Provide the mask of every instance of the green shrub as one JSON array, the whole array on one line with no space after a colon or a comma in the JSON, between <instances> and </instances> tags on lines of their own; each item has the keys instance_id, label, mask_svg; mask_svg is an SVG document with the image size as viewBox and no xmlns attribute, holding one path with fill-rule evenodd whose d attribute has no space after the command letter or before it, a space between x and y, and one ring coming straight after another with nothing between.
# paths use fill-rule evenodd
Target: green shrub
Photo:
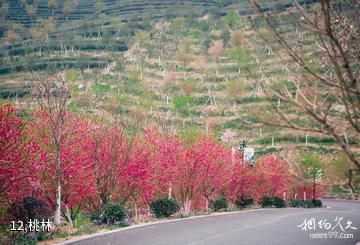
<instances>
[{"instance_id":1,"label":"green shrub","mask_svg":"<svg viewBox=\"0 0 360 245\"><path fill-rule=\"evenodd\" d=\"M291 207L297 207L295 208L302 207L307 208L322 207L322 201L320 200L305 200L307 201L297 199L293 199L289 201L288 204Z\"/></svg>"},{"instance_id":2,"label":"green shrub","mask_svg":"<svg viewBox=\"0 0 360 245\"><path fill-rule=\"evenodd\" d=\"M89 217L90 217L90 221L97 224L101 224L106 223L106 220L104 216L103 215L103 209L101 208L91 213Z\"/></svg>"},{"instance_id":3,"label":"green shrub","mask_svg":"<svg viewBox=\"0 0 360 245\"><path fill-rule=\"evenodd\" d=\"M282 208L286 207L286 203L285 202L282 198L276 197L274 197L273 202L275 207L278 208Z\"/></svg>"},{"instance_id":4,"label":"green shrub","mask_svg":"<svg viewBox=\"0 0 360 245\"><path fill-rule=\"evenodd\" d=\"M113 202L109 202L104 205L104 213L106 217L107 221L107 223L113 223L123 221L124 219L127 215L125 211L122 206L118 204Z\"/></svg>"},{"instance_id":5,"label":"green shrub","mask_svg":"<svg viewBox=\"0 0 360 245\"><path fill-rule=\"evenodd\" d=\"M193 105L193 101L191 97L189 96L182 96L174 99L173 104L174 107L173 108L174 112L176 112L183 116L187 116L190 115L190 109Z\"/></svg>"},{"instance_id":6,"label":"green shrub","mask_svg":"<svg viewBox=\"0 0 360 245\"><path fill-rule=\"evenodd\" d=\"M239 196L235 202L235 205L239 208L243 208L248 207L254 203L254 199L249 195L243 195Z\"/></svg>"},{"instance_id":7,"label":"green shrub","mask_svg":"<svg viewBox=\"0 0 360 245\"><path fill-rule=\"evenodd\" d=\"M163 217L168 217L177 212L179 208L179 204L175 200L171 199L161 199L153 201L150 205L150 209L153 214L158 218Z\"/></svg>"},{"instance_id":8,"label":"green shrub","mask_svg":"<svg viewBox=\"0 0 360 245\"><path fill-rule=\"evenodd\" d=\"M223 198L220 198L216 200L213 202L213 206L215 211L219 211L219 210L228 208L228 202L226 198L222 197Z\"/></svg>"},{"instance_id":9,"label":"green shrub","mask_svg":"<svg viewBox=\"0 0 360 245\"><path fill-rule=\"evenodd\" d=\"M74 223L75 228L80 228L86 226L90 223L90 215L88 215L88 214L81 211L80 211L78 215L77 215L73 221Z\"/></svg>"},{"instance_id":10,"label":"green shrub","mask_svg":"<svg viewBox=\"0 0 360 245\"><path fill-rule=\"evenodd\" d=\"M315 206L312 200L308 200L304 201L304 207L307 208L311 208L315 207Z\"/></svg>"},{"instance_id":11,"label":"green shrub","mask_svg":"<svg viewBox=\"0 0 360 245\"><path fill-rule=\"evenodd\" d=\"M294 208L304 207L305 205L305 204L303 200L295 199L291 199L288 204L290 207L296 207Z\"/></svg>"},{"instance_id":12,"label":"green shrub","mask_svg":"<svg viewBox=\"0 0 360 245\"><path fill-rule=\"evenodd\" d=\"M262 197L259 203L260 203L260 204L263 208L268 207L272 207L274 204L274 198L267 196L263 196L265 197Z\"/></svg>"},{"instance_id":13,"label":"green shrub","mask_svg":"<svg viewBox=\"0 0 360 245\"><path fill-rule=\"evenodd\" d=\"M322 201L320 200L314 200L314 202L313 202L315 207L322 207Z\"/></svg>"},{"instance_id":14,"label":"green shrub","mask_svg":"<svg viewBox=\"0 0 360 245\"><path fill-rule=\"evenodd\" d=\"M108 202L110 203L107 203L102 207L90 215L90 220L98 224L111 224L120 222L124 220L127 215L126 212L121 205L118 204L113 202Z\"/></svg>"}]
</instances>

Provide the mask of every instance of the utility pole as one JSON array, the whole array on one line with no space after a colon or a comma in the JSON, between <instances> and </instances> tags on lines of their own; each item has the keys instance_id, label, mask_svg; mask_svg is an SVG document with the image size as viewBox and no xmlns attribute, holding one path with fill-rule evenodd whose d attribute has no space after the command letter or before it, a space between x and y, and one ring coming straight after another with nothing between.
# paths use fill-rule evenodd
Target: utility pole
<instances>
[{"instance_id":1,"label":"utility pole","mask_svg":"<svg viewBox=\"0 0 360 245\"><path fill-rule=\"evenodd\" d=\"M313 183L313 200L312 201L314 205L315 203L316 195L315 197L316 193L316 174L314 174Z\"/></svg>"}]
</instances>

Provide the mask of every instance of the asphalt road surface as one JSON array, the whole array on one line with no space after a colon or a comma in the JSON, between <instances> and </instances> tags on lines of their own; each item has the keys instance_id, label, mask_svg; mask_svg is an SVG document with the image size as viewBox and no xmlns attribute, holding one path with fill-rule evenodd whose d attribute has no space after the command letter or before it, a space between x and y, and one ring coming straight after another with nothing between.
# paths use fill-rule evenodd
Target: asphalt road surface
<instances>
[{"instance_id":1,"label":"asphalt road surface","mask_svg":"<svg viewBox=\"0 0 360 245\"><path fill-rule=\"evenodd\" d=\"M271 209L237 213L226 215L207 217L195 219L183 220L174 222L150 225L99 236L75 242L71 244L102 245L115 244L124 245L128 244L135 245L145 244L158 245L198 245L202 244L219 245L245 244L250 245L295 245L324 244L328 245L337 244L342 245L351 244L355 244L360 241L360 201L351 201L325 200L322 202L330 208L307 209L301 208ZM306 219L306 226L302 225ZM315 220L315 227L311 222ZM324 236L321 238L313 238L316 237Z\"/></svg>"}]
</instances>

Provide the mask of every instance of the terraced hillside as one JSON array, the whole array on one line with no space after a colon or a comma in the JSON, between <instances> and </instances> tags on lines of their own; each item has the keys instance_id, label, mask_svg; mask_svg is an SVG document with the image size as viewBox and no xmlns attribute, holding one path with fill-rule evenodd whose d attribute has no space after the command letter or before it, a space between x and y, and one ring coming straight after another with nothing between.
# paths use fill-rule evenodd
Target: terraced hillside
<instances>
[{"instance_id":1,"label":"terraced hillside","mask_svg":"<svg viewBox=\"0 0 360 245\"><path fill-rule=\"evenodd\" d=\"M271 38L269 33L258 19L251 15L253 9L247 0L241 1L124 1L108 0L104 1L81 0L77 1L8 1L7 11L3 10L1 39L0 94L3 99L11 97L18 103L28 103L32 101L29 88L35 78L29 70L47 70L62 73L71 84L73 90L70 107L74 112L93 114L105 114L107 118L118 117L125 121L140 122L145 127L151 124L160 124L164 129L174 132L193 133L201 130L221 138L226 130L234 136L231 143L237 144L245 138L260 154L296 148L313 150L325 153L339 150L331 138L264 126L257 120L271 107L265 99L260 83L268 82L268 76L279 82L286 82L290 69L297 69L281 53L280 47L267 45L260 37ZM292 13L290 1L263 1L265 10L270 10L277 15L277 23L289 40L293 40L293 48L299 48L309 61L316 58L314 36L299 26L297 16ZM359 144L358 140L348 135L349 144ZM256 33L247 17L253 18L252 24L259 28ZM2 10L7 3L2 1ZM295 113L289 109L289 114Z\"/></svg>"},{"instance_id":2,"label":"terraced hillside","mask_svg":"<svg viewBox=\"0 0 360 245\"><path fill-rule=\"evenodd\" d=\"M99 57L90 61L86 58L92 58L88 52L103 50L112 51L122 51L126 50L129 42L137 29L150 29L153 21L164 19L168 20L178 16L182 16L191 18L202 16L206 13L211 13L217 16L222 16L230 9L235 8L241 13L251 13L252 8L248 0L236 1L160 1L156 0L146 1L138 1L108 0L104 1L94 0L69 0L65 1L45 0L30 1L22 0L15 0L11 1L2 1L1 8L1 21L0 30L1 46L0 75L32 69L43 69L50 66L58 68L62 66L84 68L103 67L110 62L109 58ZM289 7L291 1L287 0L277 1L277 8ZM271 1L264 1L264 9L268 9L275 3ZM71 58L69 53L73 54Z\"/></svg>"}]
</instances>

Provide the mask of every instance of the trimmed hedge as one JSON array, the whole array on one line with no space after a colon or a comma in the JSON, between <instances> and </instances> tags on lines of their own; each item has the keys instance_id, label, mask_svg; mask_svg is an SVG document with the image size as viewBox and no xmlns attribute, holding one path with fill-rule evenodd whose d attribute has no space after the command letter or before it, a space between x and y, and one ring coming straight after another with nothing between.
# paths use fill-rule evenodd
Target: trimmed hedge
<instances>
[{"instance_id":1,"label":"trimmed hedge","mask_svg":"<svg viewBox=\"0 0 360 245\"><path fill-rule=\"evenodd\" d=\"M108 202L110 203L107 203L101 208L95 212L91 214L90 219L94 222L98 224L112 224L124 221L124 220L127 216L127 214L123 207L120 204L112 202Z\"/></svg>"},{"instance_id":2,"label":"trimmed hedge","mask_svg":"<svg viewBox=\"0 0 360 245\"><path fill-rule=\"evenodd\" d=\"M127 215L125 211L121 205L113 202L109 202L104 205L104 213L108 223L113 223L123 221Z\"/></svg>"},{"instance_id":3,"label":"trimmed hedge","mask_svg":"<svg viewBox=\"0 0 360 245\"><path fill-rule=\"evenodd\" d=\"M248 207L254 203L254 199L249 195L243 195L239 196L235 202L235 205L239 208L243 208Z\"/></svg>"},{"instance_id":4,"label":"trimmed hedge","mask_svg":"<svg viewBox=\"0 0 360 245\"><path fill-rule=\"evenodd\" d=\"M282 208L286 207L286 203L285 202L282 198L276 197L274 197L264 196L260 201L261 206L265 208L266 207L271 207Z\"/></svg>"},{"instance_id":5,"label":"trimmed hedge","mask_svg":"<svg viewBox=\"0 0 360 245\"><path fill-rule=\"evenodd\" d=\"M322 206L322 201L317 199L313 201L315 202L314 203L315 207L322 207L323 205Z\"/></svg>"},{"instance_id":6,"label":"trimmed hedge","mask_svg":"<svg viewBox=\"0 0 360 245\"><path fill-rule=\"evenodd\" d=\"M282 198L276 197L274 197L273 202L274 202L274 206L277 208L284 208L286 207L286 203L285 202Z\"/></svg>"},{"instance_id":7,"label":"trimmed hedge","mask_svg":"<svg viewBox=\"0 0 360 245\"><path fill-rule=\"evenodd\" d=\"M305 205L303 200L296 199L292 199L288 202L288 206L291 207L299 208L300 207L304 207Z\"/></svg>"},{"instance_id":8,"label":"trimmed hedge","mask_svg":"<svg viewBox=\"0 0 360 245\"><path fill-rule=\"evenodd\" d=\"M216 199L213 203L213 206L215 211L219 211L219 210L228 208L228 203L227 199L223 197L223 198Z\"/></svg>"},{"instance_id":9,"label":"trimmed hedge","mask_svg":"<svg viewBox=\"0 0 360 245\"><path fill-rule=\"evenodd\" d=\"M163 217L168 217L175 213L179 210L179 205L176 200L170 199L158 199L160 200L153 201L150 205L150 209L153 214L158 218Z\"/></svg>"},{"instance_id":10,"label":"trimmed hedge","mask_svg":"<svg viewBox=\"0 0 360 245\"><path fill-rule=\"evenodd\" d=\"M265 208L266 207L272 207L274 205L273 198L271 197L265 196L263 197L262 197L259 203L261 206L261 207Z\"/></svg>"},{"instance_id":11,"label":"trimmed hedge","mask_svg":"<svg viewBox=\"0 0 360 245\"><path fill-rule=\"evenodd\" d=\"M289 201L288 204L289 207L294 207L298 208L300 207L307 208L322 207L322 201L317 199L318 200L305 200L307 201L297 199L293 199Z\"/></svg>"}]
</instances>

